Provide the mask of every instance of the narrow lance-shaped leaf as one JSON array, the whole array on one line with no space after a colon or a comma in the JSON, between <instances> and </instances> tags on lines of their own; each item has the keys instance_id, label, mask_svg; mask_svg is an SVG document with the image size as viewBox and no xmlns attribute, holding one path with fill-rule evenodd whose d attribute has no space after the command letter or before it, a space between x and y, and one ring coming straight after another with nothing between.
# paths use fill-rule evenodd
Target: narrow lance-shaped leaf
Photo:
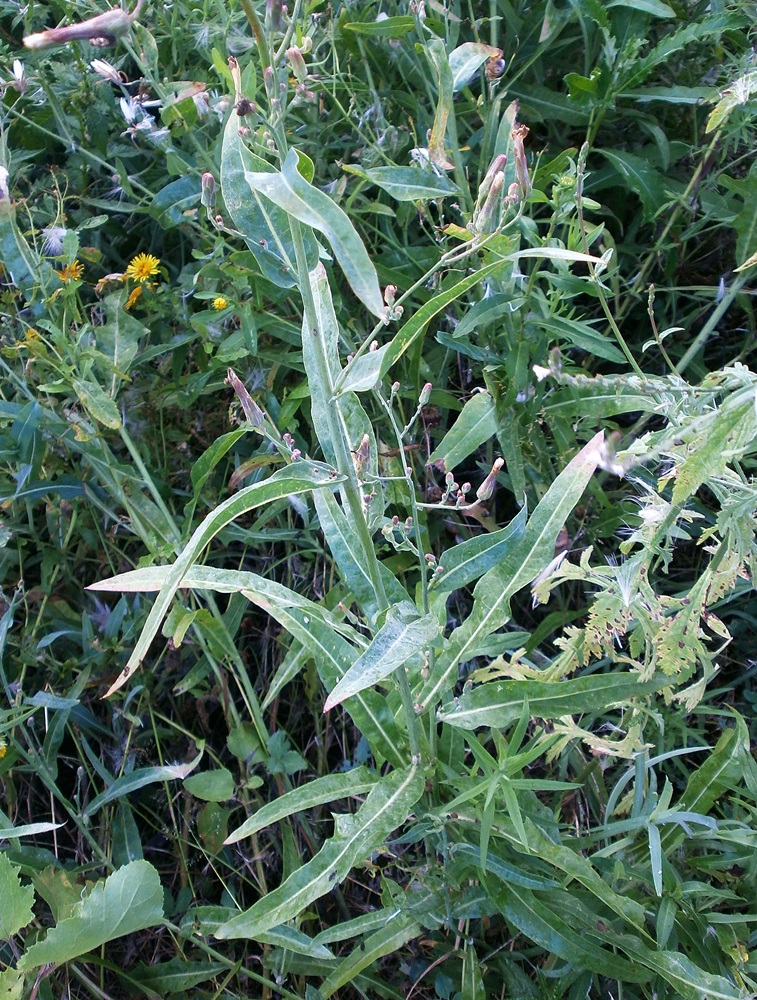
<instances>
[{"instance_id":1,"label":"narrow lance-shaped leaf","mask_svg":"<svg viewBox=\"0 0 757 1000\"><path fill-rule=\"evenodd\" d=\"M329 196L309 183L298 170L298 157L296 151L290 149L281 172L270 173L245 170L245 178L252 190L263 194L280 208L301 222L321 232L327 239L352 289L364 305L377 317L383 314L384 305L375 268L361 240L347 215Z\"/></svg>"},{"instance_id":2,"label":"narrow lance-shaped leaf","mask_svg":"<svg viewBox=\"0 0 757 1000\"><path fill-rule=\"evenodd\" d=\"M358 974L384 956L397 953L401 947L422 934L422 926L405 914L400 914L388 924L360 943L339 965L328 977L321 987L321 995L327 999L343 986L353 981Z\"/></svg>"},{"instance_id":3,"label":"narrow lance-shaped leaf","mask_svg":"<svg viewBox=\"0 0 757 1000\"><path fill-rule=\"evenodd\" d=\"M378 780L377 775L363 766L342 774L332 774L317 779L300 788L295 789L266 804L250 816L240 827L227 837L224 843L228 845L236 842L290 815L336 800L369 792Z\"/></svg>"},{"instance_id":4,"label":"narrow lance-shaped leaf","mask_svg":"<svg viewBox=\"0 0 757 1000\"><path fill-rule=\"evenodd\" d=\"M252 171L274 173L273 168L247 148L239 132L241 121L233 108L224 131L220 175L223 200L235 226L241 233L265 276L280 287L288 288L296 284L295 255L287 213L259 192L250 188L245 174ZM305 232L304 237L308 266L314 266L318 258L317 244L311 233Z\"/></svg>"},{"instance_id":5,"label":"narrow lance-shaped leaf","mask_svg":"<svg viewBox=\"0 0 757 1000\"><path fill-rule=\"evenodd\" d=\"M622 979L628 982L646 982L650 977L649 972L613 953L584 935L577 934L574 927L550 906L551 894L539 898L531 890L509 884L490 884L490 895L502 914L528 938L553 955L565 960L575 967L588 969L612 979Z\"/></svg>"},{"instance_id":6,"label":"narrow lance-shaped leaf","mask_svg":"<svg viewBox=\"0 0 757 1000\"><path fill-rule=\"evenodd\" d=\"M510 598L521 588L532 581L553 559L557 537L566 519L584 491L600 459L604 433L600 432L592 438L557 477L534 511L526 527L522 542L511 551L501 563L490 570L478 581L474 593L474 605L469 617L452 635L449 646L438 659L434 672L424 686L419 699L423 705L431 704L456 681L458 665L466 659L466 654L510 619Z\"/></svg>"},{"instance_id":7,"label":"narrow lance-shaped leaf","mask_svg":"<svg viewBox=\"0 0 757 1000\"><path fill-rule=\"evenodd\" d=\"M519 545L523 537L527 519L527 508L524 506L506 528L497 531L472 537L445 551L440 562L444 571L432 580L430 590L444 593L453 591L466 585L476 579L501 562Z\"/></svg>"},{"instance_id":8,"label":"narrow lance-shaped leaf","mask_svg":"<svg viewBox=\"0 0 757 1000\"><path fill-rule=\"evenodd\" d=\"M408 604L390 608L386 622L375 635L368 648L356 661L331 692L324 706L325 713L351 696L372 686L390 675L414 654L428 647L439 634L439 624L431 613L420 618L414 605Z\"/></svg>"},{"instance_id":9,"label":"narrow lance-shaped leaf","mask_svg":"<svg viewBox=\"0 0 757 1000\"><path fill-rule=\"evenodd\" d=\"M48 964L59 965L94 950L111 940L143 930L163 923L163 891L158 874L154 867L143 859L127 864L101 882L74 908L72 915L51 928L43 940L32 945L19 960L18 967L24 971Z\"/></svg>"},{"instance_id":10,"label":"narrow lance-shaped leaf","mask_svg":"<svg viewBox=\"0 0 757 1000\"><path fill-rule=\"evenodd\" d=\"M274 500L339 483L342 479L335 470L323 464L300 460L273 474L269 479L243 489L209 513L195 531L181 554L171 567L135 647L123 671L105 695L110 696L125 683L140 664L157 632L174 596L189 568L212 538L229 523L248 511ZM89 589L104 589L99 583Z\"/></svg>"},{"instance_id":11,"label":"narrow lance-shaped leaf","mask_svg":"<svg viewBox=\"0 0 757 1000\"><path fill-rule=\"evenodd\" d=\"M421 769L413 764L410 768L394 771L371 791L362 807L353 816L335 816L336 832L312 860L289 876L280 887L262 898L247 911L231 919L216 932L216 937L223 939L249 938L296 917L308 906L331 890L334 885L344 880L354 866L367 858L399 826L405 821L409 812L424 792L425 780Z\"/></svg>"},{"instance_id":12,"label":"narrow lance-shaped leaf","mask_svg":"<svg viewBox=\"0 0 757 1000\"><path fill-rule=\"evenodd\" d=\"M494 437L497 431L497 421L494 401L489 392L478 392L467 401L450 429L427 460L428 465L435 464L444 472L451 471L485 442Z\"/></svg>"},{"instance_id":13,"label":"narrow lance-shaped leaf","mask_svg":"<svg viewBox=\"0 0 757 1000\"><path fill-rule=\"evenodd\" d=\"M595 675L554 682L542 682L535 680L515 680L482 684L462 696L453 707L440 713L439 718L451 725L466 729L472 729L482 726L504 728L520 718L524 701L527 697L531 716L548 719L585 712L595 714L603 712L613 705L625 702L634 697L653 693L671 682L665 677L649 681L640 681L636 675L625 673Z\"/></svg>"},{"instance_id":14,"label":"narrow lance-shaped leaf","mask_svg":"<svg viewBox=\"0 0 757 1000\"><path fill-rule=\"evenodd\" d=\"M428 143L428 149L431 162L441 169L450 170L454 165L448 161L445 154L445 139L448 120L453 108L453 78L444 42L436 37L426 40L425 50L435 73L438 90L437 104L432 128Z\"/></svg>"},{"instance_id":15,"label":"narrow lance-shaped leaf","mask_svg":"<svg viewBox=\"0 0 757 1000\"><path fill-rule=\"evenodd\" d=\"M124 775L114 780L112 784L102 793L94 798L87 806L82 815L86 818L90 818L103 806L110 802L122 797L150 784L175 780L183 780L196 768L203 756L202 750L195 759L186 764L167 765L144 768Z\"/></svg>"}]
</instances>

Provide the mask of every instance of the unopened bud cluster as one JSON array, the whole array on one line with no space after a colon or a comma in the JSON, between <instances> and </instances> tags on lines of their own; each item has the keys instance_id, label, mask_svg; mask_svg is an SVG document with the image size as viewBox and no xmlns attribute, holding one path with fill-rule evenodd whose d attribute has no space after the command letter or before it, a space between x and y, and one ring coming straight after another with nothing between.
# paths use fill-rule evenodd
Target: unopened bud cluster
<instances>
[{"instance_id":1,"label":"unopened bud cluster","mask_svg":"<svg viewBox=\"0 0 757 1000\"><path fill-rule=\"evenodd\" d=\"M528 197L532 187L524 145L524 141L529 131L527 127L516 123L511 131L515 176L515 181L511 182L505 192L507 156L503 153L497 155L492 162L479 188L476 203L471 219L470 227L473 232L480 234L494 233L503 225L509 212Z\"/></svg>"}]
</instances>

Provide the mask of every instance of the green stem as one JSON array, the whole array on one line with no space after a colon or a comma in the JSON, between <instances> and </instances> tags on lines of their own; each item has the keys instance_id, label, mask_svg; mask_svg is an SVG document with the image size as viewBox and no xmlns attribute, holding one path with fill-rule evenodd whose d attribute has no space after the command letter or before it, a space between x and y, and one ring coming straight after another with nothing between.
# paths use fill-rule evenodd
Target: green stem
<instances>
[{"instance_id":1,"label":"green stem","mask_svg":"<svg viewBox=\"0 0 757 1000\"><path fill-rule=\"evenodd\" d=\"M741 273L732 284L713 312L710 318L675 367L677 373L682 374L697 354L705 345L721 318L730 307L732 303L747 282L747 273Z\"/></svg>"}]
</instances>

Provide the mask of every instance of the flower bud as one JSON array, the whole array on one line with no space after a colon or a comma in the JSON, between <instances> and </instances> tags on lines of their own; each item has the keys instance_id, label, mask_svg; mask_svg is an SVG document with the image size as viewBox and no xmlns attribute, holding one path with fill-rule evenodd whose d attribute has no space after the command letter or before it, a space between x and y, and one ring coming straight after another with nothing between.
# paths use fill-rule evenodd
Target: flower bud
<instances>
[{"instance_id":1,"label":"flower bud","mask_svg":"<svg viewBox=\"0 0 757 1000\"><path fill-rule=\"evenodd\" d=\"M420 394L419 399L419 407L423 407L428 403L433 386L429 381L423 387Z\"/></svg>"},{"instance_id":2,"label":"flower bud","mask_svg":"<svg viewBox=\"0 0 757 1000\"><path fill-rule=\"evenodd\" d=\"M500 198L504 186L505 176L503 172L499 172L492 180L489 191L483 206L473 221L473 227L479 233L493 233L499 223L501 211Z\"/></svg>"},{"instance_id":3,"label":"flower bud","mask_svg":"<svg viewBox=\"0 0 757 1000\"><path fill-rule=\"evenodd\" d=\"M504 154L498 154L492 162L478 190L477 201L480 204L485 200L489 192L492 183L497 174L504 172L507 162L507 156Z\"/></svg>"},{"instance_id":4,"label":"flower bud","mask_svg":"<svg viewBox=\"0 0 757 1000\"><path fill-rule=\"evenodd\" d=\"M215 179L211 173L207 172L202 175L201 184L201 203L204 207L212 209L215 205L216 199L217 188Z\"/></svg>"},{"instance_id":5,"label":"flower bud","mask_svg":"<svg viewBox=\"0 0 757 1000\"><path fill-rule=\"evenodd\" d=\"M303 84L307 81L308 72L307 67L303 58L302 51L296 46L292 46L286 50L286 56L291 66L294 75L298 82Z\"/></svg>"},{"instance_id":6,"label":"flower bud","mask_svg":"<svg viewBox=\"0 0 757 1000\"><path fill-rule=\"evenodd\" d=\"M529 132L528 128L521 124L516 124L513 128L511 134L514 150L516 179L523 199L527 197L531 190L532 186L529 174L528 165L524 147L524 141Z\"/></svg>"},{"instance_id":7,"label":"flower bud","mask_svg":"<svg viewBox=\"0 0 757 1000\"><path fill-rule=\"evenodd\" d=\"M95 17L73 25L49 29L24 37L24 46L30 49L41 49L75 40L87 40L106 38L109 44L116 39L127 33L131 25L133 16L120 7L115 7Z\"/></svg>"},{"instance_id":8,"label":"flower bud","mask_svg":"<svg viewBox=\"0 0 757 1000\"><path fill-rule=\"evenodd\" d=\"M499 472L504 465L504 460L501 458L497 458L494 463L491 471L484 481L478 489L476 495L479 501L487 500L493 495L496 484L497 476Z\"/></svg>"},{"instance_id":9,"label":"flower bud","mask_svg":"<svg viewBox=\"0 0 757 1000\"><path fill-rule=\"evenodd\" d=\"M264 416L262 411L252 398L246 388L233 369L229 368L227 374L226 383L231 385L238 398L246 417L247 421L252 425L259 428L264 425Z\"/></svg>"}]
</instances>

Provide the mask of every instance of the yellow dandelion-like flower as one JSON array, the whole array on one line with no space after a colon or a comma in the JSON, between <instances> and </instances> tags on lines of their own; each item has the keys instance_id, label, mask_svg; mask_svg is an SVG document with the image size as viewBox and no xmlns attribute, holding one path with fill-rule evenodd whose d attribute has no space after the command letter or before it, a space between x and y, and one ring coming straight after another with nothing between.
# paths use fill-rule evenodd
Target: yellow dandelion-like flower
<instances>
[{"instance_id":1,"label":"yellow dandelion-like flower","mask_svg":"<svg viewBox=\"0 0 757 1000\"><path fill-rule=\"evenodd\" d=\"M226 298L222 296L219 296L214 299L213 304L213 309L220 311L228 307L228 302Z\"/></svg>"},{"instance_id":2,"label":"yellow dandelion-like flower","mask_svg":"<svg viewBox=\"0 0 757 1000\"><path fill-rule=\"evenodd\" d=\"M55 272L64 283L72 280L79 280L82 276L84 271L84 267L78 260L75 260L71 263L67 263L62 270L55 270Z\"/></svg>"},{"instance_id":3,"label":"yellow dandelion-like flower","mask_svg":"<svg viewBox=\"0 0 757 1000\"><path fill-rule=\"evenodd\" d=\"M127 311L131 309L142 295L143 291L142 285L138 285L132 290L124 307Z\"/></svg>"},{"instance_id":4,"label":"yellow dandelion-like flower","mask_svg":"<svg viewBox=\"0 0 757 1000\"><path fill-rule=\"evenodd\" d=\"M7 751L7 746L4 740L0 737L0 760L4 757Z\"/></svg>"},{"instance_id":5,"label":"yellow dandelion-like flower","mask_svg":"<svg viewBox=\"0 0 757 1000\"><path fill-rule=\"evenodd\" d=\"M143 283L159 273L160 259L151 254L147 254L141 253L133 258L129 264L125 273L127 277L139 282Z\"/></svg>"}]
</instances>

